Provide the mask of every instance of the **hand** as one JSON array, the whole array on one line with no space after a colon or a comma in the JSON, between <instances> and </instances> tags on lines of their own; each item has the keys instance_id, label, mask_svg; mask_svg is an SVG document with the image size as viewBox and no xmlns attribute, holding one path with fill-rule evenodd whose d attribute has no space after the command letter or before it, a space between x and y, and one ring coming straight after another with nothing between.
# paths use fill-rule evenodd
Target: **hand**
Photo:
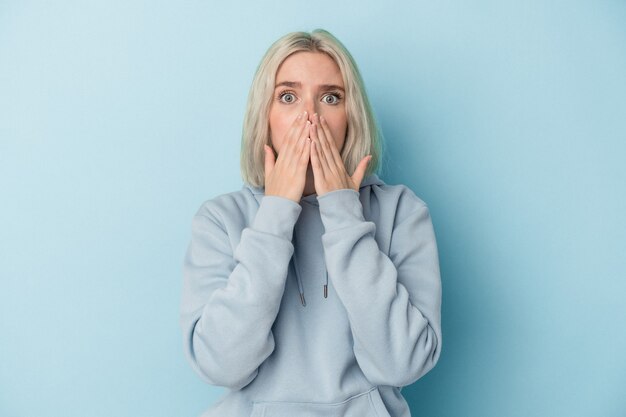
<instances>
[{"instance_id":1,"label":"hand","mask_svg":"<svg viewBox=\"0 0 626 417\"><path fill-rule=\"evenodd\" d=\"M326 121L323 117L318 117L316 113L313 119L313 123L311 129L311 161L314 177L314 183L317 194L319 196L338 189L352 189L358 192L368 164L371 159L371 155L365 156L359 163L352 176L348 174Z\"/></svg>"},{"instance_id":2,"label":"hand","mask_svg":"<svg viewBox=\"0 0 626 417\"><path fill-rule=\"evenodd\" d=\"M297 202L301 199L305 185L307 168L310 157L310 129L311 125L306 112L297 116L282 143L282 148L279 155L275 158L273 149L265 144L265 195L281 196Z\"/></svg>"}]
</instances>

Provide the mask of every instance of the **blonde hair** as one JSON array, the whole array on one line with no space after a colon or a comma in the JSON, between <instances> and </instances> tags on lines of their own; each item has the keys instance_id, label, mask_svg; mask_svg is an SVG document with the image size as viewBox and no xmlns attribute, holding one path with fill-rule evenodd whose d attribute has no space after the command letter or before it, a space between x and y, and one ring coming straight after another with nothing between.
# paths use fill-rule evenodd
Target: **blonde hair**
<instances>
[{"instance_id":1,"label":"blonde hair","mask_svg":"<svg viewBox=\"0 0 626 417\"><path fill-rule=\"evenodd\" d=\"M354 60L343 44L330 33L320 28L310 33L304 32L294 32L281 37L267 50L257 69L250 90L243 126L241 149L241 171L243 180L253 186L264 187L264 144L270 145L269 114L274 92L276 75L281 64L288 56L301 51L325 53L333 59L342 73L346 97L345 101L347 120L346 138L341 154L348 174L352 175L358 164L366 155L371 154L372 158L368 166L365 176L378 171L382 150L382 139L370 105L360 73Z\"/></svg>"}]
</instances>

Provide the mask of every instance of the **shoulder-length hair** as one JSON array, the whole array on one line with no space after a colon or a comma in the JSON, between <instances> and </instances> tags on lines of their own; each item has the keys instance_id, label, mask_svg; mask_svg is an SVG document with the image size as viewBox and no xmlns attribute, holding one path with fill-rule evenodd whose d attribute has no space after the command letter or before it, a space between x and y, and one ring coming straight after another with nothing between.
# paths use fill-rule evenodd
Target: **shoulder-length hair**
<instances>
[{"instance_id":1,"label":"shoulder-length hair","mask_svg":"<svg viewBox=\"0 0 626 417\"><path fill-rule=\"evenodd\" d=\"M367 96L362 78L352 56L339 40L325 30L317 29L310 33L304 32L292 32L278 39L267 51L259 64L251 85L243 126L241 149L241 171L244 182L256 187L264 187L264 144L270 145L269 113L274 93L276 75L281 64L288 56L301 51L325 53L333 59L341 71L344 83L347 126L346 138L341 155L349 175L353 174L359 162L367 155L372 155L365 176L378 171L382 150L382 138Z\"/></svg>"}]
</instances>

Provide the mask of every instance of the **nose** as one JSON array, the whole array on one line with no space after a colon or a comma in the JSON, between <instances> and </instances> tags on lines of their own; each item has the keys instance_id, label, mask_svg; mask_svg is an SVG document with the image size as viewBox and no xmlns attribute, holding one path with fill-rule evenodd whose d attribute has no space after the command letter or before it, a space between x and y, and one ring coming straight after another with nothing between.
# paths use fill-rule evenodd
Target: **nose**
<instances>
[{"instance_id":1,"label":"nose","mask_svg":"<svg viewBox=\"0 0 626 417\"><path fill-rule=\"evenodd\" d=\"M315 100L310 98L306 100L305 101L304 106L304 110L307 111L309 121L313 122L313 115L318 112L317 104Z\"/></svg>"}]
</instances>

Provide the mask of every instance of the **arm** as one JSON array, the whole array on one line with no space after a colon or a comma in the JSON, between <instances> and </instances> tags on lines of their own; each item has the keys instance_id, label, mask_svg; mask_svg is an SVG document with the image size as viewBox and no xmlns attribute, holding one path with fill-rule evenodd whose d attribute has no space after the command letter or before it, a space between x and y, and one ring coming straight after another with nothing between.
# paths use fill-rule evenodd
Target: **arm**
<instances>
[{"instance_id":1,"label":"arm","mask_svg":"<svg viewBox=\"0 0 626 417\"><path fill-rule=\"evenodd\" d=\"M228 234L218 216L211 208L201 209L194 218L192 226L192 239L187 251L183 271L184 278L181 301L181 324L183 331L185 355L196 372L209 383L234 389L240 389L250 383L257 375L259 366L272 352L275 346L271 328L278 313L288 271L289 262L293 252L292 235L294 226L301 210L299 204L282 197L264 196L252 225L242 231L239 243L232 252Z\"/></svg>"},{"instance_id":2,"label":"arm","mask_svg":"<svg viewBox=\"0 0 626 417\"><path fill-rule=\"evenodd\" d=\"M358 192L350 189L334 191L319 197L320 211L326 232L322 237L328 271L338 295L347 311L354 340L354 352L361 369L372 384L395 386L399 387L411 384L435 366L441 352L441 328L440 324L441 288L437 250L434 232L427 207L413 195L404 196L411 209L403 210L403 218L397 218L393 229L389 257L380 251L374 238L376 225L364 219Z\"/></svg>"}]
</instances>

